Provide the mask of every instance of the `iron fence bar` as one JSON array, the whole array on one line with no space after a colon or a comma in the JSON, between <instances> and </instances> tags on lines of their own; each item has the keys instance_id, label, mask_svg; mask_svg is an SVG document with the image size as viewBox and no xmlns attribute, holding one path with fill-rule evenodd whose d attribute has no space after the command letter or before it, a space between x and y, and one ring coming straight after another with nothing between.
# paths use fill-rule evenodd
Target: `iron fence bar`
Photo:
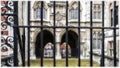
<instances>
[{"instance_id":1,"label":"iron fence bar","mask_svg":"<svg viewBox=\"0 0 120 68\"><path fill-rule=\"evenodd\" d=\"M28 28L28 53L27 57L28 63L27 62L29 68L30 64L30 28L29 26ZM30 1L28 1L28 25L30 26Z\"/></svg>"},{"instance_id":2,"label":"iron fence bar","mask_svg":"<svg viewBox=\"0 0 120 68\"><path fill-rule=\"evenodd\" d=\"M19 27L16 27L16 34L18 39L19 47L20 48L21 60L22 60L21 62L22 62L22 65L24 60L23 58L24 57L22 52L23 52L22 48L23 48L22 41L20 36L20 30L19 30ZM19 23L18 22L15 23L15 25L19 25ZM14 9L17 10L17 13L14 14L17 14L18 13L18 9L17 8ZM17 19L18 20L18 16L16 16ZM18 4L17 4L17 7L18 7ZM16 7L16 6L15 7ZM14 16L15 17L15 16Z\"/></svg>"},{"instance_id":3,"label":"iron fence bar","mask_svg":"<svg viewBox=\"0 0 120 68\"><path fill-rule=\"evenodd\" d=\"M80 44L80 37L81 39L80 34L80 28L78 28L78 65L80 68L81 64L80 59L81 61L80 56L80 49L81 51L80 47L81 49ZM78 27L80 27L80 1L78 1Z\"/></svg>"},{"instance_id":4,"label":"iron fence bar","mask_svg":"<svg viewBox=\"0 0 120 68\"><path fill-rule=\"evenodd\" d=\"M39 47L41 47L40 50L40 54L41 58L40 63L41 61L41 67L43 67L43 27L39 27L41 28L40 39L41 46ZM41 15L41 26L43 26L43 1L41 1L41 13L40 11Z\"/></svg>"},{"instance_id":5,"label":"iron fence bar","mask_svg":"<svg viewBox=\"0 0 120 68\"><path fill-rule=\"evenodd\" d=\"M113 43L114 41L113 46L114 44L113 48L114 60L114 66L117 66L117 62L116 53L116 29L113 29L113 31L114 37L113 35L114 40ZM116 1L114 1L114 7L113 5L114 9L113 7L114 13L113 11L114 16L113 19L114 27L116 27Z\"/></svg>"},{"instance_id":6,"label":"iron fence bar","mask_svg":"<svg viewBox=\"0 0 120 68\"><path fill-rule=\"evenodd\" d=\"M18 43L20 50L21 58L22 62L22 66L24 61L23 57L24 59L23 53L23 49L22 51L23 47L22 40L21 38L20 31L19 27L16 28L17 32L15 33L17 33L18 41L19 45ZM17 25L19 25L18 22Z\"/></svg>"},{"instance_id":7,"label":"iron fence bar","mask_svg":"<svg viewBox=\"0 0 120 68\"><path fill-rule=\"evenodd\" d=\"M6 13L1 13L1 16L5 15L12 16L17 16L17 14L16 13L12 14Z\"/></svg>"},{"instance_id":8,"label":"iron fence bar","mask_svg":"<svg viewBox=\"0 0 120 68\"><path fill-rule=\"evenodd\" d=\"M92 53L93 55L92 46L92 28L90 28L90 66L93 66L93 60ZM90 1L90 27L92 27L92 1Z\"/></svg>"},{"instance_id":9,"label":"iron fence bar","mask_svg":"<svg viewBox=\"0 0 120 68\"><path fill-rule=\"evenodd\" d=\"M54 47L53 53L54 55L54 60L53 58L54 62L53 61L54 68L56 65L56 56L55 58L56 52L56 44L55 46L56 39L56 35L55 31L56 32L54 27L54 40L53 39ZM53 7L54 15L54 26L55 26L56 17L55 12L56 14L56 7L55 9L56 3L54 0L53 6L54 8Z\"/></svg>"},{"instance_id":10,"label":"iron fence bar","mask_svg":"<svg viewBox=\"0 0 120 68\"><path fill-rule=\"evenodd\" d=\"M23 49L23 61L22 66L25 66L25 28L23 28L23 33L22 37Z\"/></svg>"},{"instance_id":11,"label":"iron fence bar","mask_svg":"<svg viewBox=\"0 0 120 68\"><path fill-rule=\"evenodd\" d=\"M102 52L101 62L100 66L104 66L104 60L105 62L104 57L104 29L102 29L102 45L101 49L102 47L101 54ZM104 27L104 1L102 1L102 27Z\"/></svg>"},{"instance_id":12,"label":"iron fence bar","mask_svg":"<svg viewBox=\"0 0 120 68\"><path fill-rule=\"evenodd\" d=\"M22 66L25 66L25 28L22 28L23 32L22 34L22 38L21 42L22 46L21 44L22 47L21 52L22 52L21 56L22 54ZM22 14L23 12L23 1L22 3ZM23 15L22 18L23 20ZM23 21L22 22L23 24ZM19 28L19 27L18 26L18 28Z\"/></svg>"},{"instance_id":13,"label":"iron fence bar","mask_svg":"<svg viewBox=\"0 0 120 68\"><path fill-rule=\"evenodd\" d=\"M18 45L17 42L18 44L17 40L18 42L17 38L18 39L16 34L16 30L17 31L15 27L14 28L14 66L18 66Z\"/></svg>"},{"instance_id":14,"label":"iron fence bar","mask_svg":"<svg viewBox=\"0 0 120 68\"><path fill-rule=\"evenodd\" d=\"M56 26L20 26L14 25L13 27L26 28L75 28L88 29L92 29L90 28L95 29L119 29L119 27L91 27L87 26L89 27L85 26L79 26L81 27L75 26L58 26L60 27Z\"/></svg>"},{"instance_id":15,"label":"iron fence bar","mask_svg":"<svg viewBox=\"0 0 120 68\"><path fill-rule=\"evenodd\" d=\"M68 28L66 27L66 67L68 67ZM68 1L66 1L66 26L69 26L68 25Z\"/></svg>"},{"instance_id":16,"label":"iron fence bar","mask_svg":"<svg viewBox=\"0 0 120 68\"><path fill-rule=\"evenodd\" d=\"M16 34L17 30L17 29L18 28L14 27L14 66L18 66L18 45L17 43L18 39ZM18 7L18 2L16 1L14 1L14 13L17 13L18 15L18 9L17 11ZM18 22L18 17L17 16L15 17L14 15L14 24L17 24Z\"/></svg>"}]
</instances>

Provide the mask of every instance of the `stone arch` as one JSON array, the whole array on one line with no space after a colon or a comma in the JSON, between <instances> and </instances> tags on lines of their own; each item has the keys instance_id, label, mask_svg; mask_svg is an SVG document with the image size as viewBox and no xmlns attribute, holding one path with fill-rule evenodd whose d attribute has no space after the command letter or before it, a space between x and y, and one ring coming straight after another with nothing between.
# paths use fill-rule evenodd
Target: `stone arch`
<instances>
[{"instance_id":1,"label":"stone arch","mask_svg":"<svg viewBox=\"0 0 120 68\"><path fill-rule=\"evenodd\" d=\"M78 53L78 45L77 47L78 43L77 45L78 41L78 36L77 31L76 33L73 29L69 29L68 32L68 45L70 45L71 49L71 57L77 57L78 56L77 51ZM61 40L60 44L61 46L64 42L65 43L66 32L65 30L60 39Z\"/></svg>"},{"instance_id":2,"label":"stone arch","mask_svg":"<svg viewBox=\"0 0 120 68\"><path fill-rule=\"evenodd\" d=\"M40 28L36 28L34 34L33 38L33 42L37 41L36 40L36 38L40 31ZM52 33L53 35L53 29L49 28L45 28L42 30L46 30Z\"/></svg>"},{"instance_id":3,"label":"stone arch","mask_svg":"<svg viewBox=\"0 0 120 68\"><path fill-rule=\"evenodd\" d=\"M52 43L53 45L53 40L54 38L52 33L48 30L43 30L43 44L42 48L44 49L44 48L45 45L49 43ZM40 53L41 43L40 42L41 38L40 40L41 34L41 32L39 32L36 37L35 46L35 54L37 58L40 58L41 57ZM43 53L44 53L44 50L43 49Z\"/></svg>"},{"instance_id":4,"label":"stone arch","mask_svg":"<svg viewBox=\"0 0 120 68\"><path fill-rule=\"evenodd\" d=\"M59 34L60 38L61 39L63 35L66 31L66 29L62 29L60 35ZM68 31L70 30L73 31L78 35L77 29L69 28Z\"/></svg>"},{"instance_id":5,"label":"stone arch","mask_svg":"<svg viewBox=\"0 0 120 68\"><path fill-rule=\"evenodd\" d=\"M77 6L78 7L78 1L74 1L70 2L70 4L69 9L74 8L74 10ZM82 7L81 0L80 2L80 10L84 9ZM73 7L73 5L77 5L76 7Z\"/></svg>"},{"instance_id":6,"label":"stone arch","mask_svg":"<svg viewBox=\"0 0 120 68\"><path fill-rule=\"evenodd\" d=\"M33 7L34 10L35 8L36 10L37 6L41 6L41 1L35 1ZM43 5L47 10L48 6L47 3L44 1L43 0Z\"/></svg>"}]
</instances>

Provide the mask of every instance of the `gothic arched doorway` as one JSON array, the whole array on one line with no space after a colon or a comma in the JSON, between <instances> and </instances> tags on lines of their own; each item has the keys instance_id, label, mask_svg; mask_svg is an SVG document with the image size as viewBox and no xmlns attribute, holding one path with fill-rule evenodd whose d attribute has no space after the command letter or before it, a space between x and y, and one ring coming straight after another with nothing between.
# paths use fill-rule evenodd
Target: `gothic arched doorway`
<instances>
[{"instance_id":1,"label":"gothic arched doorway","mask_svg":"<svg viewBox=\"0 0 120 68\"><path fill-rule=\"evenodd\" d=\"M73 31L69 30L68 33L68 44L70 47L71 52L70 50L71 54L71 57L77 57L78 55L78 49L77 45L78 39L78 35ZM66 36L66 33L64 33L61 39L61 46L64 42L65 44L66 38L65 40Z\"/></svg>"},{"instance_id":2,"label":"gothic arched doorway","mask_svg":"<svg viewBox=\"0 0 120 68\"><path fill-rule=\"evenodd\" d=\"M45 48L47 47L45 46L49 44L47 43L51 43L52 45L53 42L53 38L54 40L52 33L50 31L46 30L44 30L43 33L43 47L42 48L46 47ZM35 52L36 58L40 58L41 56L40 51L41 45L40 40L41 32L39 33L38 34L36 38L35 48ZM43 53L44 55L44 51L43 49Z\"/></svg>"}]
</instances>

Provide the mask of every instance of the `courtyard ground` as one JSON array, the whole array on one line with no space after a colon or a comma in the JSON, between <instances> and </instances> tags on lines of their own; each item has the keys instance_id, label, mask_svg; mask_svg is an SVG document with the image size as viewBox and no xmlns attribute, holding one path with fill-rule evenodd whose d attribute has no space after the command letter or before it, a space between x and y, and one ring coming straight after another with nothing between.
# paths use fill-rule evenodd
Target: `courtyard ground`
<instances>
[{"instance_id":1,"label":"courtyard ground","mask_svg":"<svg viewBox=\"0 0 120 68\"><path fill-rule=\"evenodd\" d=\"M44 59L43 63L44 67L53 67L53 59ZM69 62L69 66L72 67L77 67L78 65L78 59L74 58L71 59L70 57ZM56 66L59 67L65 67L66 61L65 63L65 59L59 59L61 60L56 60ZM90 63L89 59L81 59L81 66L84 67L89 67L90 65L89 61ZM36 59L38 60L31 60L30 63L32 67L36 67L40 66L40 59ZM99 67L99 64L98 63L94 61L93 64L94 67Z\"/></svg>"}]
</instances>

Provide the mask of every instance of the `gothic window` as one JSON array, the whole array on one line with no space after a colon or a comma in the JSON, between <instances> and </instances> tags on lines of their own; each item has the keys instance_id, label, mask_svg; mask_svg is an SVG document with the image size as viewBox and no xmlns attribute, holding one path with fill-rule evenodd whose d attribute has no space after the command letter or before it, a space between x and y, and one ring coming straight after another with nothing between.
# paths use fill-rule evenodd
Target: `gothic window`
<instances>
[{"instance_id":1,"label":"gothic window","mask_svg":"<svg viewBox=\"0 0 120 68\"><path fill-rule=\"evenodd\" d=\"M101 33L99 31L97 35L98 36L97 45L98 45L97 48L100 49L101 45Z\"/></svg>"},{"instance_id":2,"label":"gothic window","mask_svg":"<svg viewBox=\"0 0 120 68\"><path fill-rule=\"evenodd\" d=\"M112 23L113 21L113 9L111 9L111 26L114 24Z\"/></svg>"},{"instance_id":3,"label":"gothic window","mask_svg":"<svg viewBox=\"0 0 120 68\"><path fill-rule=\"evenodd\" d=\"M93 36L93 49L96 49L96 33L94 31Z\"/></svg>"},{"instance_id":4,"label":"gothic window","mask_svg":"<svg viewBox=\"0 0 120 68\"><path fill-rule=\"evenodd\" d=\"M110 44L109 47L109 55L113 57L113 41L110 41L109 44Z\"/></svg>"},{"instance_id":5,"label":"gothic window","mask_svg":"<svg viewBox=\"0 0 120 68\"><path fill-rule=\"evenodd\" d=\"M101 47L101 33L99 32L94 32L93 35L93 49L100 49Z\"/></svg>"},{"instance_id":6,"label":"gothic window","mask_svg":"<svg viewBox=\"0 0 120 68\"><path fill-rule=\"evenodd\" d=\"M41 19L41 7L37 7L36 12L36 17L37 19ZM43 18L46 19L46 11L47 11L43 6Z\"/></svg>"},{"instance_id":7,"label":"gothic window","mask_svg":"<svg viewBox=\"0 0 120 68\"><path fill-rule=\"evenodd\" d=\"M115 25L118 25L118 6L116 6L115 11L116 9L116 14L115 18L116 20ZM111 26L114 26L113 17L114 17L113 13L113 9L112 8L110 14L111 12Z\"/></svg>"},{"instance_id":8,"label":"gothic window","mask_svg":"<svg viewBox=\"0 0 120 68\"><path fill-rule=\"evenodd\" d=\"M78 8L76 8L75 11L74 16L75 14L75 19L78 19Z\"/></svg>"},{"instance_id":9,"label":"gothic window","mask_svg":"<svg viewBox=\"0 0 120 68\"><path fill-rule=\"evenodd\" d=\"M70 11L71 15L71 19L74 19L74 11L73 7Z\"/></svg>"},{"instance_id":10,"label":"gothic window","mask_svg":"<svg viewBox=\"0 0 120 68\"><path fill-rule=\"evenodd\" d=\"M39 19L40 19L41 12L40 14L41 11L41 8L39 7L37 7L36 12L36 18Z\"/></svg>"},{"instance_id":11,"label":"gothic window","mask_svg":"<svg viewBox=\"0 0 120 68\"><path fill-rule=\"evenodd\" d=\"M76 9L72 8L70 11L71 19L78 19L78 8L74 8Z\"/></svg>"},{"instance_id":12,"label":"gothic window","mask_svg":"<svg viewBox=\"0 0 120 68\"><path fill-rule=\"evenodd\" d=\"M96 19L101 19L102 15L102 13L101 8L102 10L101 4L94 4L93 7L93 18Z\"/></svg>"},{"instance_id":13,"label":"gothic window","mask_svg":"<svg viewBox=\"0 0 120 68\"><path fill-rule=\"evenodd\" d=\"M116 9L116 14L115 18L116 20L115 25L118 25L118 6L116 6L115 11ZM112 8L111 11L111 26L114 26L113 18L114 19L113 17L115 16L113 15L114 13Z\"/></svg>"},{"instance_id":14,"label":"gothic window","mask_svg":"<svg viewBox=\"0 0 120 68\"><path fill-rule=\"evenodd\" d=\"M118 6L116 6L116 25L118 25Z\"/></svg>"},{"instance_id":15,"label":"gothic window","mask_svg":"<svg viewBox=\"0 0 120 68\"><path fill-rule=\"evenodd\" d=\"M47 11L43 6L43 18L46 18L46 11Z\"/></svg>"}]
</instances>

